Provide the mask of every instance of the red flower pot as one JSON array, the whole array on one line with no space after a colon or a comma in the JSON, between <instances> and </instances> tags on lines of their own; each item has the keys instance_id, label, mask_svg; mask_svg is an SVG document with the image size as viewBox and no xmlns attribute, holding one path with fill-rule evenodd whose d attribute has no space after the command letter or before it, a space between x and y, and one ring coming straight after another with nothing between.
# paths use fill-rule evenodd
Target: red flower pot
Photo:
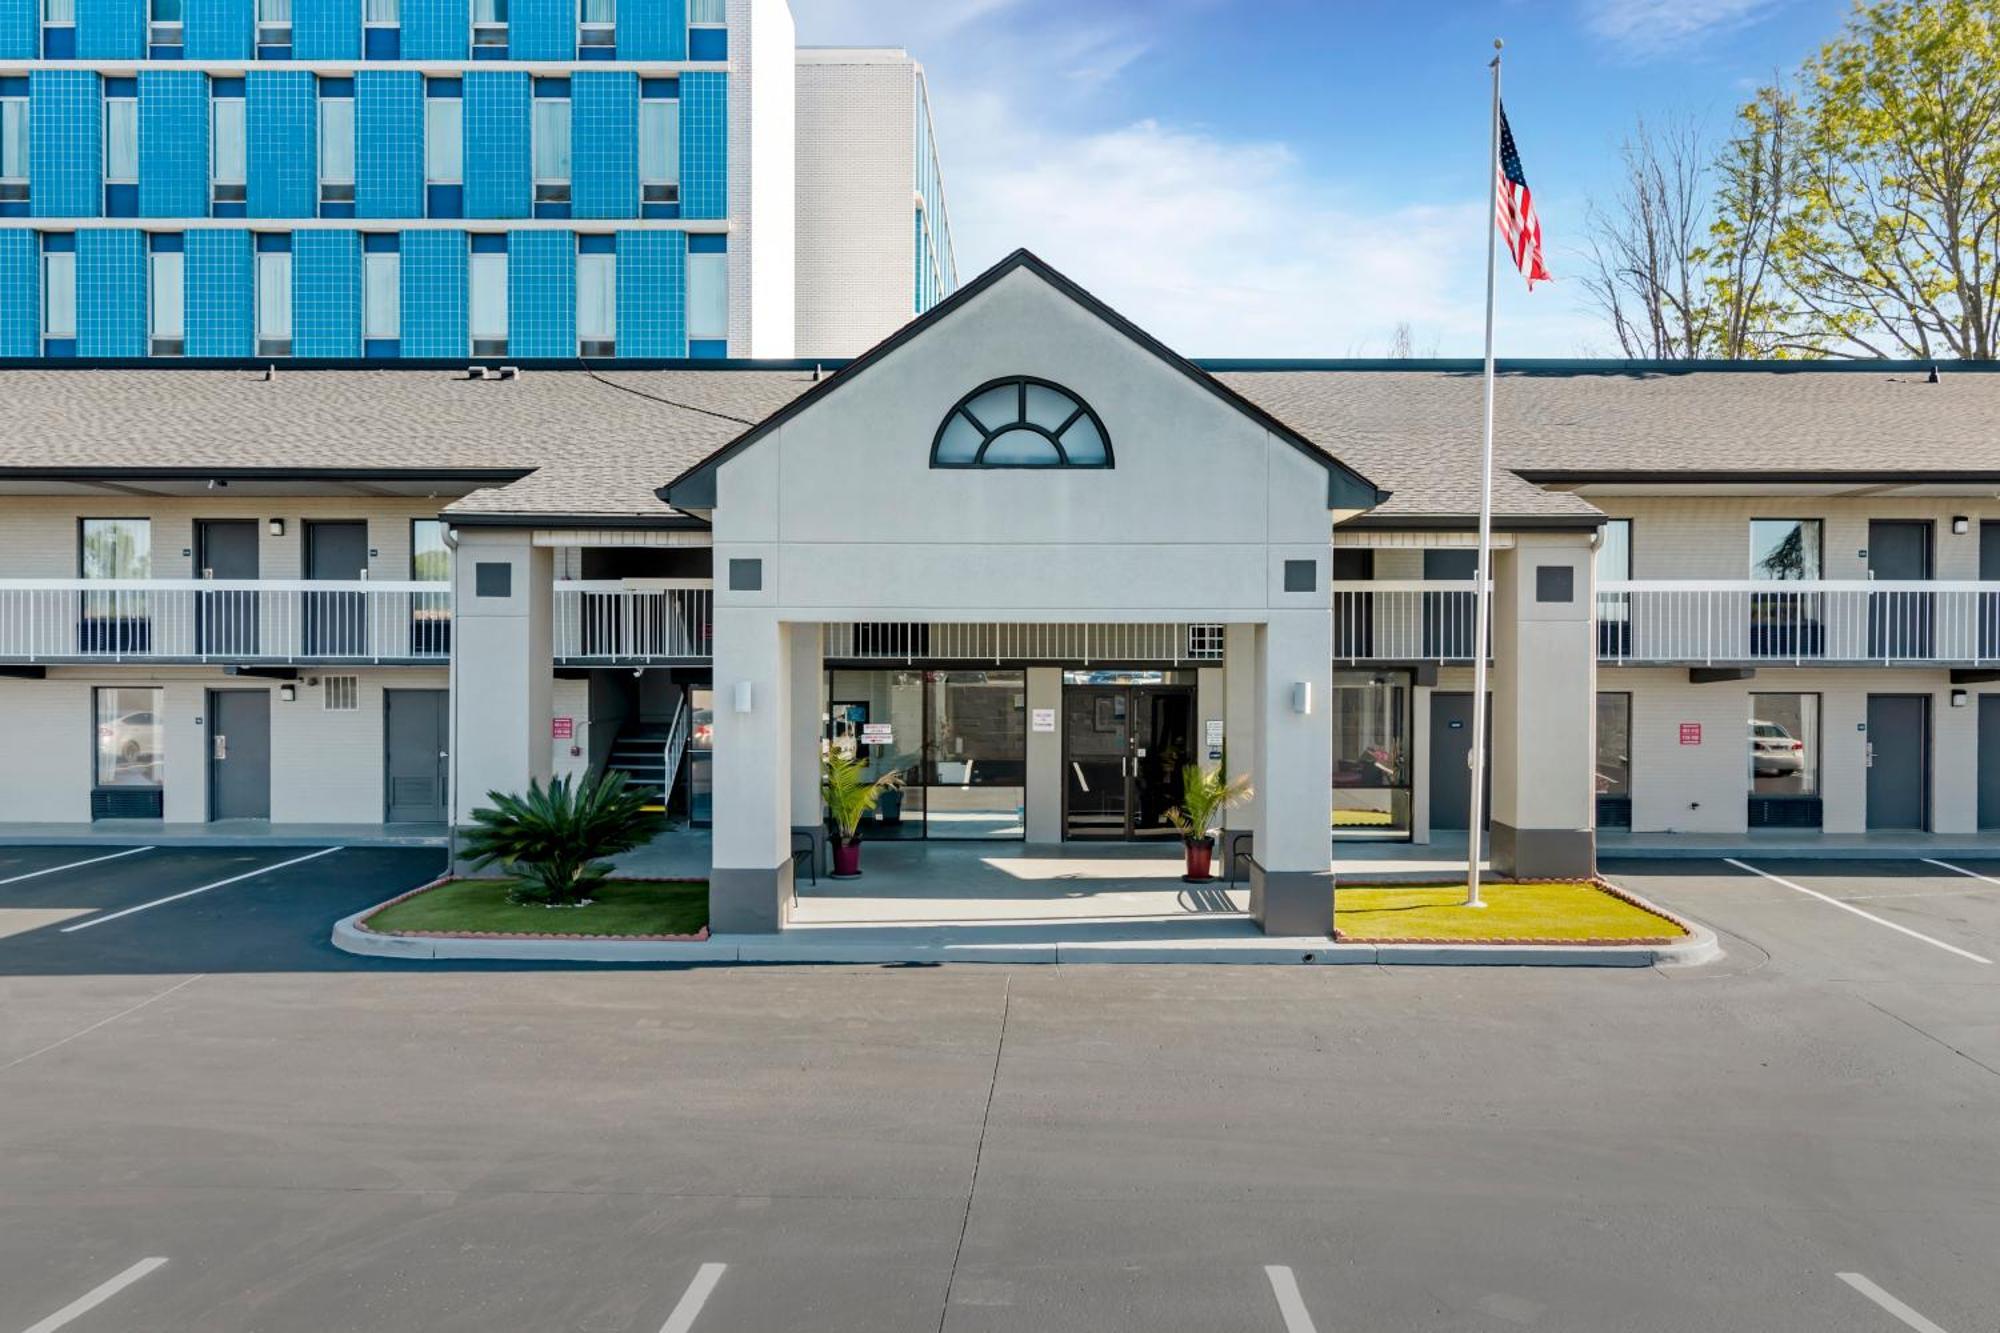
<instances>
[{"instance_id":1,"label":"red flower pot","mask_svg":"<svg viewBox=\"0 0 2000 1333\"><path fill-rule=\"evenodd\" d=\"M832 847L833 877L839 879L859 877L861 873L860 862L861 843L857 840L835 840Z\"/></svg>"},{"instance_id":2,"label":"red flower pot","mask_svg":"<svg viewBox=\"0 0 2000 1333\"><path fill-rule=\"evenodd\" d=\"M1201 841L1185 843L1186 871L1184 878L1185 882L1198 883L1213 881L1212 858L1214 847L1214 838L1208 838Z\"/></svg>"}]
</instances>

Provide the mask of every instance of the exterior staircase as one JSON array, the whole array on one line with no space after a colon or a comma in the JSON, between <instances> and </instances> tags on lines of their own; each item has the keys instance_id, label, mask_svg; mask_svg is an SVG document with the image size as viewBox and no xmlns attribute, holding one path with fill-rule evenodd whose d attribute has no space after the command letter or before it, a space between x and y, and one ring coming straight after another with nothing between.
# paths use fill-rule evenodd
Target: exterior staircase
<instances>
[{"instance_id":1,"label":"exterior staircase","mask_svg":"<svg viewBox=\"0 0 2000 1333\"><path fill-rule=\"evenodd\" d=\"M648 809L664 812L669 803L687 747L689 719L687 706L684 700L671 723L643 722L630 724L620 730L606 763L607 770L623 772L632 788L653 794Z\"/></svg>"}]
</instances>

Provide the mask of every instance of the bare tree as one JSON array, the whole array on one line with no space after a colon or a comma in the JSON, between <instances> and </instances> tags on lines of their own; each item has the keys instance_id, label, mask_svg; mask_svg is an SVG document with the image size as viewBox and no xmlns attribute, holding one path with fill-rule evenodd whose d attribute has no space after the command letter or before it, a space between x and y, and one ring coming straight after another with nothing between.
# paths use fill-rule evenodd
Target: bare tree
<instances>
[{"instance_id":1,"label":"bare tree","mask_svg":"<svg viewBox=\"0 0 2000 1333\"><path fill-rule=\"evenodd\" d=\"M1389 359L1435 359L1438 354L1439 339L1434 335L1419 348L1413 325L1408 321L1399 321L1393 329L1387 354Z\"/></svg>"},{"instance_id":2,"label":"bare tree","mask_svg":"<svg viewBox=\"0 0 2000 1333\"><path fill-rule=\"evenodd\" d=\"M1717 187L1706 255L1715 355L1733 358L1793 354L1820 356L1829 352L1824 339L1813 333L1782 277L1782 262L1799 191L1798 114L1795 98L1781 79L1776 79L1738 112L1738 133L1725 143L1714 166Z\"/></svg>"},{"instance_id":3,"label":"bare tree","mask_svg":"<svg viewBox=\"0 0 2000 1333\"><path fill-rule=\"evenodd\" d=\"M1621 147L1622 179L1611 201L1590 206L1584 289L1607 320L1626 358L1680 360L1721 354L1710 310L1705 244L1709 228L1709 156L1698 124L1682 120L1656 132L1642 118Z\"/></svg>"}]
</instances>

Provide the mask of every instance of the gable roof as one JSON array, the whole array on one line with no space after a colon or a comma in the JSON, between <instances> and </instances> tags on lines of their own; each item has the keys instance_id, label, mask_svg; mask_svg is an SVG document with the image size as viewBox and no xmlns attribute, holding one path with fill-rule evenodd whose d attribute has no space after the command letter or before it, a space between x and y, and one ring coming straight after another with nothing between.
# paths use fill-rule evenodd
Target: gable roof
<instances>
[{"instance_id":1,"label":"gable roof","mask_svg":"<svg viewBox=\"0 0 2000 1333\"><path fill-rule=\"evenodd\" d=\"M682 511L712 511L716 503L716 475L721 465L852 381L1016 271L1025 269L1164 364L1328 469L1328 509L1371 509L1389 498L1389 493L1244 395L1175 352L1025 248L1018 249L926 313L907 324L842 369L658 489L659 498Z\"/></svg>"}]
</instances>

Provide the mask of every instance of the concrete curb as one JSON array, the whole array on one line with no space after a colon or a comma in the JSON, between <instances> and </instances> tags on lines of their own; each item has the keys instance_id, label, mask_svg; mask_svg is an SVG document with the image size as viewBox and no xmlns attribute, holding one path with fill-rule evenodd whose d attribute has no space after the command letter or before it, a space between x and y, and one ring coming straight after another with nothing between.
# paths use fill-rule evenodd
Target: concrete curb
<instances>
[{"instance_id":1,"label":"concrete curb","mask_svg":"<svg viewBox=\"0 0 2000 1333\"><path fill-rule=\"evenodd\" d=\"M810 928L774 935L720 935L701 942L463 938L391 935L361 929L358 922L377 909L372 907L335 923L333 945L355 955L430 961L458 960L683 964L829 964L868 965L970 963L1036 965L1117 964L1471 966L1635 968L1698 965L1722 956L1714 934L1703 927L1683 921L1690 938L1670 945L1614 946L1399 945L1347 944L1311 938L1048 941L989 943L884 942L836 939Z\"/></svg>"}]
</instances>

